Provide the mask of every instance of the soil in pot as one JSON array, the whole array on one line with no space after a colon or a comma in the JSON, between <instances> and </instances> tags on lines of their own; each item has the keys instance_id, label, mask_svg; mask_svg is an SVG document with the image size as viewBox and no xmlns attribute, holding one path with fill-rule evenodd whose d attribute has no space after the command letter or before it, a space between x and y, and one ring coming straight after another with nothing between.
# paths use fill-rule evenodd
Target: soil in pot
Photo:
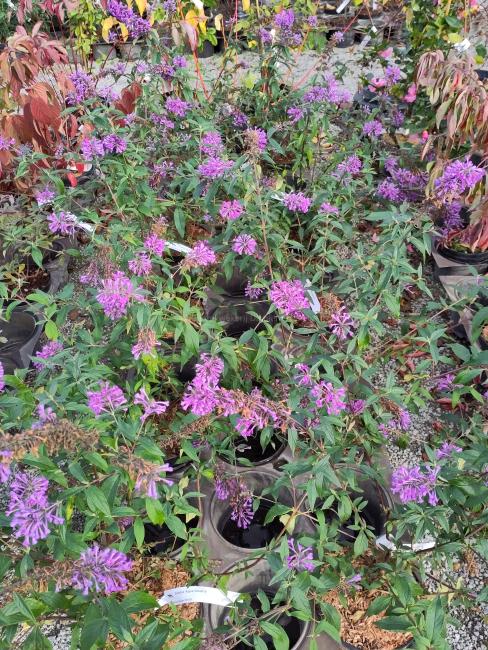
<instances>
[{"instance_id":1,"label":"soil in pot","mask_svg":"<svg viewBox=\"0 0 488 650\"><path fill-rule=\"evenodd\" d=\"M160 558L143 556L134 559L132 571L128 574L129 584L127 591L122 593L123 597L136 591L144 591L158 599L162 596L163 592L170 589L187 586L191 580L191 576L179 563L169 560L164 560ZM180 620L189 621L199 618L200 614L200 605L195 603L180 604L177 608L166 606L159 610L163 616L179 617ZM149 609L130 616L137 622L133 631L136 635L146 624L152 613ZM112 647L116 650L126 650L127 642L111 637ZM179 637L169 642L164 647L174 647L183 637Z\"/></svg>"},{"instance_id":2,"label":"soil in pot","mask_svg":"<svg viewBox=\"0 0 488 650\"><path fill-rule=\"evenodd\" d=\"M275 618L269 618L270 622L279 624L284 630L289 640L289 646L292 650L301 637L304 626L302 622L295 618L289 616L285 613L283 613ZM251 614L250 621L263 615L263 612L260 600L256 594L251 594L250 602L248 606L253 610L253 614L247 611L244 615L245 618ZM260 636L261 639L270 650L274 650L275 646L271 635L265 633ZM239 641L236 645L233 646L234 650L248 650L251 646L243 641ZM270 590L263 590L270 601L274 598L275 593ZM222 618L222 624L224 623L225 615Z\"/></svg>"},{"instance_id":3,"label":"soil in pot","mask_svg":"<svg viewBox=\"0 0 488 650\"><path fill-rule=\"evenodd\" d=\"M383 618L382 614L371 616L366 614L368 608L374 599L385 594L379 589L369 590L353 589L340 597L338 590L333 590L326 595L324 600L336 608L341 617L341 633L345 648L349 650L397 650L407 647L412 635L394 631L384 630L375 625Z\"/></svg>"},{"instance_id":4,"label":"soil in pot","mask_svg":"<svg viewBox=\"0 0 488 650\"><path fill-rule=\"evenodd\" d=\"M241 548L254 549L262 548L269 544L273 539L279 535L283 528L281 522L276 518L266 524L264 523L267 515L274 503L261 501L248 528L239 528L236 522L231 519L232 508L226 509L217 524L217 530L226 540L232 544Z\"/></svg>"},{"instance_id":5,"label":"soil in pot","mask_svg":"<svg viewBox=\"0 0 488 650\"><path fill-rule=\"evenodd\" d=\"M145 536L144 540L148 547L147 551L149 555L154 556L171 553L184 546L185 540L176 536L169 528L166 524L161 525L157 525L150 523L144 525ZM195 517L188 522L186 520L186 515L176 515L183 523L188 533L194 528L198 526L199 518Z\"/></svg>"}]
</instances>

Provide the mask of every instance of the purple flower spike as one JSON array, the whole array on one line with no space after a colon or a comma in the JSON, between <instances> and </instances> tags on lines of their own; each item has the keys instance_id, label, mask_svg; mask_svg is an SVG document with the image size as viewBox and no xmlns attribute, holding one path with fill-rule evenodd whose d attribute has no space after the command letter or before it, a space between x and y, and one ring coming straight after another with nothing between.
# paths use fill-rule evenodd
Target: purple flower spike
<instances>
[{"instance_id":1,"label":"purple flower spike","mask_svg":"<svg viewBox=\"0 0 488 650\"><path fill-rule=\"evenodd\" d=\"M433 506L437 505L439 500L435 490L438 475L440 471L440 467L427 467L424 474L419 466L411 468L401 466L393 472L391 482L391 489L394 494L398 494L401 502L406 503L410 502L423 503L426 496L428 499L428 503Z\"/></svg>"},{"instance_id":2,"label":"purple flower spike","mask_svg":"<svg viewBox=\"0 0 488 650\"><path fill-rule=\"evenodd\" d=\"M128 584L128 580L123 574L132 569L132 561L124 554L112 548L100 549L97 543L81 554L75 565L75 569L72 576L72 586L86 595L91 591L102 592L106 595L125 590Z\"/></svg>"},{"instance_id":3,"label":"purple flower spike","mask_svg":"<svg viewBox=\"0 0 488 650\"><path fill-rule=\"evenodd\" d=\"M101 382L99 385L101 390L95 391L87 391L88 406L97 417L104 413L109 413L124 405L127 401L121 388L108 382Z\"/></svg>"},{"instance_id":4,"label":"purple flower spike","mask_svg":"<svg viewBox=\"0 0 488 650\"><path fill-rule=\"evenodd\" d=\"M308 198L303 193L300 192L296 193L290 193L286 194L283 200L286 207L291 211L306 214L309 210L312 203L312 199Z\"/></svg>"}]
</instances>

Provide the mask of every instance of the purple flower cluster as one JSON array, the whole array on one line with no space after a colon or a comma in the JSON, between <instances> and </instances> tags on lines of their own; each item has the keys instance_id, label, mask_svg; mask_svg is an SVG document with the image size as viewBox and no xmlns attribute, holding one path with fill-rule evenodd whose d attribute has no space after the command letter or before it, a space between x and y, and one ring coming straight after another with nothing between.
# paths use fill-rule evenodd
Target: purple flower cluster
<instances>
[{"instance_id":1,"label":"purple flower cluster","mask_svg":"<svg viewBox=\"0 0 488 650\"><path fill-rule=\"evenodd\" d=\"M199 175L212 180L224 177L226 173L230 171L234 167L234 162L230 160L224 160L218 157L208 157L203 163L198 166L198 171Z\"/></svg>"},{"instance_id":2,"label":"purple flower cluster","mask_svg":"<svg viewBox=\"0 0 488 650\"><path fill-rule=\"evenodd\" d=\"M362 133L370 137L378 137L385 133L385 130L382 124L379 120L374 119L367 122L363 125Z\"/></svg>"},{"instance_id":3,"label":"purple flower cluster","mask_svg":"<svg viewBox=\"0 0 488 650\"><path fill-rule=\"evenodd\" d=\"M309 210L313 200L305 196L301 191L297 193L289 193L284 195L283 202L287 208L291 211L306 214Z\"/></svg>"},{"instance_id":4,"label":"purple flower cluster","mask_svg":"<svg viewBox=\"0 0 488 650\"><path fill-rule=\"evenodd\" d=\"M217 259L216 254L206 241L198 241L186 255L183 265L188 268L205 267L216 263Z\"/></svg>"},{"instance_id":5,"label":"purple flower cluster","mask_svg":"<svg viewBox=\"0 0 488 650\"><path fill-rule=\"evenodd\" d=\"M4 372L4 368L2 362L0 362L0 392L1 392L5 389Z\"/></svg>"},{"instance_id":6,"label":"purple flower cluster","mask_svg":"<svg viewBox=\"0 0 488 650\"><path fill-rule=\"evenodd\" d=\"M273 41L273 36L271 32L270 31L263 28L260 28L258 34L259 32L259 40L260 38L262 44L264 45L268 45L272 43Z\"/></svg>"},{"instance_id":7,"label":"purple flower cluster","mask_svg":"<svg viewBox=\"0 0 488 650\"><path fill-rule=\"evenodd\" d=\"M176 13L177 7L177 5L176 0L163 0L162 5L163 9L170 15Z\"/></svg>"},{"instance_id":8,"label":"purple flower cluster","mask_svg":"<svg viewBox=\"0 0 488 650\"><path fill-rule=\"evenodd\" d=\"M343 178L347 175L354 177L360 174L362 167L362 162L357 155L354 154L345 159L343 162L339 163L334 174L338 178Z\"/></svg>"},{"instance_id":9,"label":"purple flower cluster","mask_svg":"<svg viewBox=\"0 0 488 650\"><path fill-rule=\"evenodd\" d=\"M408 431L411 425L411 416L407 409L400 409L397 418L390 419L387 424L379 424L379 429L385 438L389 438L397 432L401 431L405 432Z\"/></svg>"},{"instance_id":10,"label":"purple flower cluster","mask_svg":"<svg viewBox=\"0 0 488 650\"><path fill-rule=\"evenodd\" d=\"M439 449L436 450L436 457L438 460L442 460L446 459L450 457L455 453L460 453L464 450L455 444L444 441Z\"/></svg>"},{"instance_id":11,"label":"purple flower cluster","mask_svg":"<svg viewBox=\"0 0 488 650\"><path fill-rule=\"evenodd\" d=\"M162 257L165 248L166 242L160 238L155 234L150 234L144 242L144 246L147 251L159 257Z\"/></svg>"},{"instance_id":12,"label":"purple flower cluster","mask_svg":"<svg viewBox=\"0 0 488 650\"><path fill-rule=\"evenodd\" d=\"M353 400L348 403L348 409L350 413L354 416L360 415L365 409L366 405L366 401L363 399L355 399L357 400Z\"/></svg>"},{"instance_id":13,"label":"purple flower cluster","mask_svg":"<svg viewBox=\"0 0 488 650\"><path fill-rule=\"evenodd\" d=\"M184 118L192 106L191 103L187 102L176 97L168 97L166 101L165 106L166 110L174 115L179 117Z\"/></svg>"},{"instance_id":14,"label":"purple flower cluster","mask_svg":"<svg viewBox=\"0 0 488 650\"><path fill-rule=\"evenodd\" d=\"M171 120L165 115L160 115L153 112L150 116L150 120L156 125L161 127L164 129L173 130L175 127L175 123Z\"/></svg>"},{"instance_id":15,"label":"purple flower cluster","mask_svg":"<svg viewBox=\"0 0 488 650\"><path fill-rule=\"evenodd\" d=\"M81 144L81 150L83 158L88 161L92 160L95 157L102 157L108 154L123 153L127 147L127 143L125 139L115 134L110 134L100 139L94 137L84 138Z\"/></svg>"},{"instance_id":16,"label":"purple flower cluster","mask_svg":"<svg viewBox=\"0 0 488 650\"><path fill-rule=\"evenodd\" d=\"M403 200L404 196L403 192L401 191L395 183L388 179L385 179L378 185L376 193L380 198L391 201L396 202Z\"/></svg>"},{"instance_id":17,"label":"purple flower cluster","mask_svg":"<svg viewBox=\"0 0 488 650\"><path fill-rule=\"evenodd\" d=\"M249 235L245 234L239 234L234 240L232 246L232 251L238 254L245 255L255 255L257 248L257 243L255 239Z\"/></svg>"},{"instance_id":18,"label":"purple flower cluster","mask_svg":"<svg viewBox=\"0 0 488 650\"><path fill-rule=\"evenodd\" d=\"M329 324L331 330L339 339L344 340L354 335L352 330L355 324L350 315L343 305L339 310L332 315Z\"/></svg>"},{"instance_id":19,"label":"purple flower cluster","mask_svg":"<svg viewBox=\"0 0 488 650\"><path fill-rule=\"evenodd\" d=\"M123 574L132 570L132 562L123 552L110 548L101 549L97 544L93 545L83 552L75 563L74 570L71 581L74 588L79 590L86 596L91 591L107 595L125 590L128 585L128 580Z\"/></svg>"},{"instance_id":20,"label":"purple flower cluster","mask_svg":"<svg viewBox=\"0 0 488 650\"><path fill-rule=\"evenodd\" d=\"M310 305L305 293L305 289L303 283L299 280L288 281L287 280L274 282L271 286L269 294L271 300L275 306L287 316L303 321L306 317L303 312L303 309L308 309Z\"/></svg>"},{"instance_id":21,"label":"purple flower cluster","mask_svg":"<svg viewBox=\"0 0 488 650\"><path fill-rule=\"evenodd\" d=\"M10 524L16 538L23 538L23 545L27 548L33 546L39 541L48 537L50 530L49 525L59 525L64 523L64 519L58 515L58 505L49 503L47 494L49 485L48 480L41 476L36 476L23 472L18 472L11 483L9 503L5 514L11 518Z\"/></svg>"},{"instance_id":22,"label":"purple flower cluster","mask_svg":"<svg viewBox=\"0 0 488 650\"><path fill-rule=\"evenodd\" d=\"M151 30L151 26L150 22L134 12L128 5L118 0L108 0L107 7L108 13L126 26L131 38L136 39L146 35Z\"/></svg>"},{"instance_id":23,"label":"purple flower cluster","mask_svg":"<svg viewBox=\"0 0 488 650\"><path fill-rule=\"evenodd\" d=\"M236 477L222 477L215 480L215 494L218 500L228 500L232 509L231 514L231 519L236 522L237 527L245 529L249 527L254 515L253 508L253 497L243 480Z\"/></svg>"},{"instance_id":24,"label":"purple flower cluster","mask_svg":"<svg viewBox=\"0 0 488 650\"><path fill-rule=\"evenodd\" d=\"M141 355L145 355L156 356L156 349L160 344L156 338L155 332L149 328L142 328L139 332L137 342L132 348L132 354L135 359L139 359Z\"/></svg>"},{"instance_id":25,"label":"purple flower cluster","mask_svg":"<svg viewBox=\"0 0 488 650\"><path fill-rule=\"evenodd\" d=\"M129 304L133 301L143 301L143 297L133 285L129 278L121 271L115 271L110 278L102 280L102 288L97 295L97 299L103 308L105 315L112 320L117 320L126 314Z\"/></svg>"},{"instance_id":26,"label":"purple flower cluster","mask_svg":"<svg viewBox=\"0 0 488 650\"><path fill-rule=\"evenodd\" d=\"M143 422L151 416L154 415L160 415L166 412L169 402L167 401L158 401L149 397L144 389L140 389L135 395L134 400L134 404L139 405L143 407L143 413L140 419ZM168 472L172 470L164 470Z\"/></svg>"},{"instance_id":27,"label":"purple flower cluster","mask_svg":"<svg viewBox=\"0 0 488 650\"><path fill-rule=\"evenodd\" d=\"M44 205L52 203L53 199L56 197L56 193L51 189L47 186L40 190L35 193L35 198L38 205L40 207Z\"/></svg>"},{"instance_id":28,"label":"purple flower cluster","mask_svg":"<svg viewBox=\"0 0 488 650\"><path fill-rule=\"evenodd\" d=\"M245 413L240 415L236 423L236 430L245 438L252 436L256 430L262 430L268 426L273 425L279 425L281 421L280 418L269 402L258 388L254 388L246 399L246 404ZM224 415L229 415L242 410L235 402L230 392L222 391L219 407L223 409Z\"/></svg>"},{"instance_id":29,"label":"purple flower cluster","mask_svg":"<svg viewBox=\"0 0 488 650\"><path fill-rule=\"evenodd\" d=\"M12 138L8 139L1 135L0 136L0 151L8 151L14 144L15 146L15 139Z\"/></svg>"},{"instance_id":30,"label":"purple flower cluster","mask_svg":"<svg viewBox=\"0 0 488 650\"><path fill-rule=\"evenodd\" d=\"M450 203L443 205L444 213L444 217L443 226L440 232L442 237L446 237L453 231L462 229L464 225L461 214L462 204L458 201L454 201Z\"/></svg>"},{"instance_id":31,"label":"purple flower cluster","mask_svg":"<svg viewBox=\"0 0 488 650\"><path fill-rule=\"evenodd\" d=\"M74 234L76 230L77 221L77 217L70 212L60 211L62 212L50 214L47 218L49 230L53 233L70 236Z\"/></svg>"},{"instance_id":32,"label":"purple flower cluster","mask_svg":"<svg viewBox=\"0 0 488 650\"><path fill-rule=\"evenodd\" d=\"M313 571L314 569L313 554L312 547L305 547L291 537L288 541L289 552L286 560L288 569L299 571Z\"/></svg>"},{"instance_id":33,"label":"purple flower cluster","mask_svg":"<svg viewBox=\"0 0 488 650\"><path fill-rule=\"evenodd\" d=\"M389 64L385 70L385 79L387 83L387 86L392 86L399 82L401 78L401 69L397 65L393 64Z\"/></svg>"},{"instance_id":34,"label":"purple flower cluster","mask_svg":"<svg viewBox=\"0 0 488 650\"><path fill-rule=\"evenodd\" d=\"M199 362L195 367L196 373L195 377L187 388L180 404L184 410L190 410L195 415L201 416L208 415L215 409L218 403L218 387L219 381L224 369L224 363L217 357L212 357L207 354L202 354Z\"/></svg>"},{"instance_id":35,"label":"purple flower cluster","mask_svg":"<svg viewBox=\"0 0 488 650\"><path fill-rule=\"evenodd\" d=\"M96 93L96 83L92 76L80 69L70 74L70 79L74 86L74 90L69 92L66 97L66 100L69 105L74 105L82 102L91 97L94 97Z\"/></svg>"},{"instance_id":36,"label":"purple flower cluster","mask_svg":"<svg viewBox=\"0 0 488 650\"><path fill-rule=\"evenodd\" d=\"M320 381L320 382L314 385L310 392L311 397L315 400L317 408L321 408L325 407L328 415L338 415L348 407L344 400L346 395L346 391L344 387L335 388L331 382Z\"/></svg>"},{"instance_id":37,"label":"purple flower cluster","mask_svg":"<svg viewBox=\"0 0 488 650\"><path fill-rule=\"evenodd\" d=\"M150 259L146 253L138 253L134 259L129 260L128 265L129 270L136 275L141 276L146 276L150 274L152 267L152 263Z\"/></svg>"},{"instance_id":38,"label":"purple flower cluster","mask_svg":"<svg viewBox=\"0 0 488 650\"><path fill-rule=\"evenodd\" d=\"M41 427L48 423L55 423L58 419L56 414L51 407L47 407L43 404L39 404L37 407L38 420L32 423L32 429L40 428Z\"/></svg>"},{"instance_id":39,"label":"purple flower cluster","mask_svg":"<svg viewBox=\"0 0 488 650\"><path fill-rule=\"evenodd\" d=\"M475 165L468 159L464 161L457 160L447 165L441 177L435 180L435 188L437 196L446 201L458 198L466 191L471 189L485 177L485 170Z\"/></svg>"},{"instance_id":40,"label":"purple flower cluster","mask_svg":"<svg viewBox=\"0 0 488 650\"><path fill-rule=\"evenodd\" d=\"M423 503L426 496L430 505L434 506L438 504L439 500L435 490L437 482L437 478L440 471L440 467L426 467L424 473L419 466L409 468L404 465L393 471L391 482L391 489L394 494L398 494L401 502L406 503L410 502Z\"/></svg>"},{"instance_id":41,"label":"purple flower cluster","mask_svg":"<svg viewBox=\"0 0 488 650\"><path fill-rule=\"evenodd\" d=\"M6 450L2 450L0 453L0 484L5 484L8 480L11 474L11 470L10 466L13 456L13 451Z\"/></svg>"},{"instance_id":42,"label":"purple flower cluster","mask_svg":"<svg viewBox=\"0 0 488 650\"><path fill-rule=\"evenodd\" d=\"M181 55L175 55L173 58L172 63L175 68L180 68L180 69L188 67L187 66L187 61L185 57Z\"/></svg>"},{"instance_id":43,"label":"purple flower cluster","mask_svg":"<svg viewBox=\"0 0 488 650\"><path fill-rule=\"evenodd\" d=\"M263 288L259 287L253 287L250 281L248 281L244 291L245 295L251 300L255 300L259 298L262 294L264 290Z\"/></svg>"},{"instance_id":44,"label":"purple flower cluster","mask_svg":"<svg viewBox=\"0 0 488 650\"><path fill-rule=\"evenodd\" d=\"M283 9L275 16L274 23L275 27L279 30L279 36L283 43L298 46L302 41L302 37L299 33L294 31L295 19L295 15L292 9Z\"/></svg>"},{"instance_id":45,"label":"purple flower cluster","mask_svg":"<svg viewBox=\"0 0 488 650\"><path fill-rule=\"evenodd\" d=\"M304 117L305 113L303 109L296 107L291 107L287 110L287 114L290 119L290 123L295 125L298 121Z\"/></svg>"},{"instance_id":46,"label":"purple flower cluster","mask_svg":"<svg viewBox=\"0 0 488 650\"><path fill-rule=\"evenodd\" d=\"M200 152L206 156L218 156L224 151L224 147L220 133L215 131L210 131L203 135L200 144Z\"/></svg>"},{"instance_id":47,"label":"purple flower cluster","mask_svg":"<svg viewBox=\"0 0 488 650\"><path fill-rule=\"evenodd\" d=\"M323 202L320 206L319 210L321 213L328 214L339 214L339 208L335 206L328 202Z\"/></svg>"},{"instance_id":48,"label":"purple flower cluster","mask_svg":"<svg viewBox=\"0 0 488 650\"><path fill-rule=\"evenodd\" d=\"M36 357L42 359L48 359L55 355L63 349L63 345L58 341L51 341L43 346L41 350L36 353ZM47 365L38 361L34 361L33 365L39 373Z\"/></svg>"},{"instance_id":49,"label":"purple flower cluster","mask_svg":"<svg viewBox=\"0 0 488 650\"><path fill-rule=\"evenodd\" d=\"M310 368L306 364L302 363L295 364L295 369L297 373L294 378L298 386L305 387L309 387L314 385L314 381L310 373Z\"/></svg>"},{"instance_id":50,"label":"purple flower cluster","mask_svg":"<svg viewBox=\"0 0 488 650\"><path fill-rule=\"evenodd\" d=\"M112 413L118 408L124 405L127 401L121 388L106 381L99 384L99 390L95 391L87 391L88 406L97 417L104 413Z\"/></svg>"},{"instance_id":51,"label":"purple flower cluster","mask_svg":"<svg viewBox=\"0 0 488 650\"><path fill-rule=\"evenodd\" d=\"M219 211L220 216L225 219L229 221L233 221L239 218L243 214L244 209L241 203L237 200L231 200L222 202Z\"/></svg>"},{"instance_id":52,"label":"purple flower cluster","mask_svg":"<svg viewBox=\"0 0 488 650\"><path fill-rule=\"evenodd\" d=\"M235 127L240 129L248 127L249 120L247 116L243 112L236 108L234 108L232 112L232 122Z\"/></svg>"}]
</instances>

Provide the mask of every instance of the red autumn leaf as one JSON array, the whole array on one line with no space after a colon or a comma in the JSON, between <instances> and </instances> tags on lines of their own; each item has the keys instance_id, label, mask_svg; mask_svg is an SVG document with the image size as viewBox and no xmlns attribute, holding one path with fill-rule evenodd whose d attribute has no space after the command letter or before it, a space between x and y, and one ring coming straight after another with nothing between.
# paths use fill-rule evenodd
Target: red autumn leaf
<instances>
[{"instance_id":1,"label":"red autumn leaf","mask_svg":"<svg viewBox=\"0 0 488 650\"><path fill-rule=\"evenodd\" d=\"M142 91L141 85L137 82L133 82L131 85L124 89L121 94L121 98L115 103L115 108L121 111L126 115L133 113L134 111L137 98L141 95Z\"/></svg>"}]
</instances>

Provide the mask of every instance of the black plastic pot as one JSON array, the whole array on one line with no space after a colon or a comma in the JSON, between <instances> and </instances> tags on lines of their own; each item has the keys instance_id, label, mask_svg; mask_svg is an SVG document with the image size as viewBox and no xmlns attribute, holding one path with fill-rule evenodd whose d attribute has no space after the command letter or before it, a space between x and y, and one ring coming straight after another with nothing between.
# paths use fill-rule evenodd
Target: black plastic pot
<instances>
[{"instance_id":1,"label":"black plastic pot","mask_svg":"<svg viewBox=\"0 0 488 650\"><path fill-rule=\"evenodd\" d=\"M448 248L441 244L437 245L437 252L444 257L459 264L475 267L481 274L486 274L488 271L488 252L475 253L458 251Z\"/></svg>"},{"instance_id":2,"label":"black plastic pot","mask_svg":"<svg viewBox=\"0 0 488 650\"><path fill-rule=\"evenodd\" d=\"M21 308L15 308L12 312L10 321L0 322L0 336L6 339L6 343L0 345L0 360L3 365L5 374L13 374L15 369L28 368L33 354L39 339L42 332L42 327L31 313Z\"/></svg>"},{"instance_id":3,"label":"black plastic pot","mask_svg":"<svg viewBox=\"0 0 488 650\"><path fill-rule=\"evenodd\" d=\"M173 554L181 548L184 544L185 540L176 536L168 527L166 524L158 525L148 523L143 526L145 534L144 539L145 543L150 545L146 552L152 556L166 554ZM188 532L199 526L200 518L193 518L190 522L186 522L185 515L175 515L181 520Z\"/></svg>"},{"instance_id":4,"label":"black plastic pot","mask_svg":"<svg viewBox=\"0 0 488 650\"><path fill-rule=\"evenodd\" d=\"M350 499L353 501L359 498L363 501L367 502L366 506L360 511L360 516L377 537L384 534L389 511L393 502L388 491L376 481L367 477L357 479L359 490L351 492ZM346 521L340 523L338 541L345 544L354 543L359 531L350 527L354 525L354 514ZM337 507L335 506L326 512L330 522L337 521Z\"/></svg>"},{"instance_id":5,"label":"black plastic pot","mask_svg":"<svg viewBox=\"0 0 488 650\"><path fill-rule=\"evenodd\" d=\"M265 326L252 312L271 323L276 322L275 314L267 315L270 308L270 303L266 301L253 301L243 297L231 297L223 295L219 295L214 292L210 291L207 294L207 302L205 306L205 314L207 319L212 319L223 323L223 328L227 335L237 338L250 329L256 329L257 332Z\"/></svg>"},{"instance_id":6,"label":"black plastic pot","mask_svg":"<svg viewBox=\"0 0 488 650\"><path fill-rule=\"evenodd\" d=\"M232 591L250 595L250 605L255 614L251 613L250 620L260 615L260 604L255 595L260 589L267 594L270 602L276 593L274 586L270 584L273 578L273 572L265 559L257 562L253 563L252 572L241 566L240 572L237 565L233 564L226 566L229 577L226 588ZM311 623L307 621L301 621L289 616L287 612L280 612L269 622L277 622L284 628L289 640L289 650L309 650L310 644ZM206 630L209 635L217 631L222 634L222 626L226 624L229 613L229 608L215 605L203 605L203 616ZM321 634L315 638L315 649L320 650L342 650L342 646L325 634ZM261 638L269 650L274 650L274 645L271 639L264 634ZM249 650L254 646L240 643L232 647ZM238 603L234 606L245 612L249 605L245 603ZM252 639L248 639L249 643L253 644ZM273 608L280 607L274 604ZM225 638L225 631L222 636Z\"/></svg>"},{"instance_id":7,"label":"black plastic pot","mask_svg":"<svg viewBox=\"0 0 488 650\"><path fill-rule=\"evenodd\" d=\"M282 453L286 445L278 436L273 435L270 441L263 450L260 439L260 431L251 436L246 438L240 436L234 443L235 457L237 465L242 466L250 466L250 464L255 467L271 462ZM220 457L225 460L227 458L223 453Z\"/></svg>"},{"instance_id":8,"label":"black plastic pot","mask_svg":"<svg viewBox=\"0 0 488 650\"><path fill-rule=\"evenodd\" d=\"M484 81L488 79L488 70L476 69L475 71L478 76L479 80Z\"/></svg>"}]
</instances>

